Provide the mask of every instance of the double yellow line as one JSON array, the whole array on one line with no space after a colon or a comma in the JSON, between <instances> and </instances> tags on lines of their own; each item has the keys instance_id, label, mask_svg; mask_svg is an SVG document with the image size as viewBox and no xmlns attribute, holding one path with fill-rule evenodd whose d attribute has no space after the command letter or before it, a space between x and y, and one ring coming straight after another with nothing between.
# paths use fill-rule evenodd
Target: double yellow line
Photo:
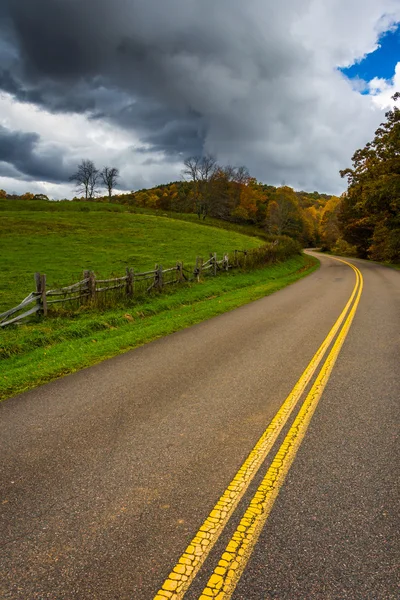
<instances>
[{"instance_id":1,"label":"double yellow line","mask_svg":"<svg viewBox=\"0 0 400 600\"><path fill-rule=\"evenodd\" d=\"M209 515L206 519L156 595L154 600L181 600L224 529L231 516L272 447L310 381L315 374L328 349L339 330L336 340L273 461L213 572L199 600L208 600L212 598L219 600L229 600L246 565L276 498L290 468L323 392L350 327L359 303L363 286L362 273L352 263L336 258L355 270L356 281L353 291L344 309L296 384Z\"/></svg>"}]
</instances>

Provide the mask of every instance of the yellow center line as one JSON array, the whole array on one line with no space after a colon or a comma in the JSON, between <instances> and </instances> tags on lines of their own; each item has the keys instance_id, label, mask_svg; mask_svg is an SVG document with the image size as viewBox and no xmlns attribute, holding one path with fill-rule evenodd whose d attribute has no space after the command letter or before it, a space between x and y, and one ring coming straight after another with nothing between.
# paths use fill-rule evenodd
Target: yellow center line
<instances>
[{"instance_id":1,"label":"yellow center line","mask_svg":"<svg viewBox=\"0 0 400 600\"><path fill-rule=\"evenodd\" d=\"M309 424L328 381L335 363L349 330L359 303L363 286L363 280L361 272L353 264L342 261L351 266L360 277L360 285L355 302L331 350L287 435L275 456L270 467L250 503L234 534L231 538L224 552L200 597L199 600L209 600L213 598L217 600L229 600L233 593L266 521L308 428Z\"/></svg>"},{"instance_id":2,"label":"yellow center line","mask_svg":"<svg viewBox=\"0 0 400 600\"><path fill-rule=\"evenodd\" d=\"M220 498L174 567L153 600L162 600L166 598L173 600L181 600L224 529L234 511L260 467L264 461L326 353L328 348L343 322L357 292L360 280L359 273L356 269L356 282L352 293L345 307L323 342L288 396Z\"/></svg>"}]
</instances>

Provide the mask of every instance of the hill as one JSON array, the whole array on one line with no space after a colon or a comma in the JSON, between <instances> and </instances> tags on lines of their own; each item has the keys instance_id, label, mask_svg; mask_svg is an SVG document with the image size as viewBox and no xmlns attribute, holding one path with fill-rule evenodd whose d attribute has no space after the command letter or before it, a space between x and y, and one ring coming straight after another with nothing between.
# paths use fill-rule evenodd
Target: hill
<instances>
[{"instance_id":1,"label":"hill","mask_svg":"<svg viewBox=\"0 0 400 600\"><path fill-rule=\"evenodd\" d=\"M80 279L84 269L94 270L98 276L124 275L126 266L132 267L137 271L153 268L156 262L166 267L175 265L178 260L193 264L197 256L208 256L209 252L223 253L236 249L248 249L260 246L263 240L242 233L149 214L136 214L129 212L122 207L91 203L61 202L21 200L0 200L0 252L3 264L0 273L0 312L16 304L33 289L33 276L36 271L46 273L49 286L66 285Z\"/></svg>"}]
</instances>

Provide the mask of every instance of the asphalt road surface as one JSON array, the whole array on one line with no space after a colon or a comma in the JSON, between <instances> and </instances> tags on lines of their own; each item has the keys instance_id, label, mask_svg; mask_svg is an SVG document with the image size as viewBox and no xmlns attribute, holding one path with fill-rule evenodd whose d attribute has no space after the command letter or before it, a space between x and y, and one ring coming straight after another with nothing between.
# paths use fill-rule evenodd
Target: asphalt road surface
<instances>
[{"instance_id":1,"label":"asphalt road surface","mask_svg":"<svg viewBox=\"0 0 400 600\"><path fill-rule=\"evenodd\" d=\"M356 274L349 265L322 256L320 269L308 277L268 297L16 397L0 404L0 599L7 600L151 600L155 597L195 599L208 597L207 586L245 512L295 424L294 419L323 363L318 369L267 455L262 457L238 497L231 515L220 512L224 527L209 530L211 541L193 578L185 574L187 591L178 594L182 579L177 568L176 581L169 576L215 506L274 417L337 320L355 288ZM364 288L351 325L305 435L295 451L294 462L279 484L280 490L250 550L242 558L242 574L230 590L211 596L222 600L317 599L386 600L399 598L398 489L398 404L400 393L400 273L372 263L350 260L361 270Z\"/></svg>"}]
</instances>

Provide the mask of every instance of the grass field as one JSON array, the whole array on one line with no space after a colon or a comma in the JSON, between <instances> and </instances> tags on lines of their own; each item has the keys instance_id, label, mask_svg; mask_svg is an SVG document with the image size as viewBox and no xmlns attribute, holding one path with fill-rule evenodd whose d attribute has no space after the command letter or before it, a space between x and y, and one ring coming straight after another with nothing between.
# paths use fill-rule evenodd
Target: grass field
<instances>
[{"instance_id":1,"label":"grass field","mask_svg":"<svg viewBox=\"0 0 400 600\"><path fill-rule=\"evenodd\" d=\"M149 214L131 214L121 207L94 203L9 201L2 200L0 204L0 313L18 304L34 287L34 275L36 271L46 274L49 288L65 285L81 280L84 269L94 270L97 276L125 275L125 266L133 267L137 271L154 268L154 263L160 263L164 267L173 266L178 260L193 265L197 255L208 257L209 252L222 253L236 249L249 249L262 245L262 239L247 236L237 232Z\"/></svg>"},{"instance_id":2,"label":"grass field","mask_svg":"<svg viewBox=\"0 0 400 600\"><path fill-rule=\"evenodd\" d=\"M70 319L56 318L49 319L39 324L25 325L2 332L3 343L0 349L0 358L2 362L2 373L0 377L0 400L91 365L237 307L270 294L294 282L315 270L319 263L312 256L298 255L280 264L270 266L247 273L227 273L215 279L211 278L199 284L191 284L158 296L151 296L143 303L100 313L81 313Z\"/></svg>"},{"instance_id":3,"label":"grass field","mask_svg":"<svg viewBox=\"0 0 400 600\"><path fill-rule=\"evenodd\" d=\"M80 279L84 269L93 269L98 276L123 275L127 265L139 271L154 267L155 262L167 267L182 259L188 265L193 265L196 255L207 256L209 252L222 253L236 249L249 249L263 245L263 240L255 236L254 228L235 225L212 221L197 223L193 215L178 215L179 219L142 212L132 213L125 207L92 203L11 201L0 201L0 312L15 305L33 289L33 275L36 270L46 274L49 286L66 285ZM84 307L74 313L53 315L46 319L0 330L0 400L91 365L269 294L301 278L317 268L319 262L309 256L297 254L287 261L248 272L234 271L196 283L166 288L163 293L135 299L130 305L117 305L112 309L96 311ZM241 231L254 234L245 236Z\"/></svg>"}]
</instances>

